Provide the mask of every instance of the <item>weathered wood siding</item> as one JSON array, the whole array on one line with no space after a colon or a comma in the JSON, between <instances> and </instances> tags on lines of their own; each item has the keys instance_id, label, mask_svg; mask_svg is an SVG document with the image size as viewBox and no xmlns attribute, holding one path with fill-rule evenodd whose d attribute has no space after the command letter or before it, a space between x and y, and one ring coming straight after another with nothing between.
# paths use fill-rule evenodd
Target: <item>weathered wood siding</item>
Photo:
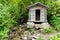
<instances>
[{"instance_id":1,"label":"weathered wood siding","mask_svg":"<svg viewBox=\"0 0 60 40\"><path fill-rule=\"evenodd\" d=\"M36 9L40 9L40 22L46 22L47 20L47 18L46 9L38 6L34 7L29 9L29 21L36 21L35 18L36 18L35 11Z\"/></svg>"}]
</instances>

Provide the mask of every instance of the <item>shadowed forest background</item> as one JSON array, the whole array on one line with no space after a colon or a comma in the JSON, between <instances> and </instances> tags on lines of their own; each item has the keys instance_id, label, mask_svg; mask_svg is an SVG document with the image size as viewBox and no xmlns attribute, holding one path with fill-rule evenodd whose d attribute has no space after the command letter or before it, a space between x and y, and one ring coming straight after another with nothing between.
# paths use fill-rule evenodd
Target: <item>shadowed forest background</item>
<instances>
[{"instance_id":1,"label":"shadowed forest background","mask_svg":"<svg viewBox=\"0 0 60 40\"><path fill-rule=\"evenodd\" d=\"M0 0L0 40L1 40L5 37L7 36L7 32L8 32L10 27L21 24L26 23L28 18L28 9L27 8L28 6L37 2L40 2L44 4L49 6L48 13L47 11L48 17L48 21L54 28L56 30L60 32L60 0Z\"/></svg>"}]
</instances>

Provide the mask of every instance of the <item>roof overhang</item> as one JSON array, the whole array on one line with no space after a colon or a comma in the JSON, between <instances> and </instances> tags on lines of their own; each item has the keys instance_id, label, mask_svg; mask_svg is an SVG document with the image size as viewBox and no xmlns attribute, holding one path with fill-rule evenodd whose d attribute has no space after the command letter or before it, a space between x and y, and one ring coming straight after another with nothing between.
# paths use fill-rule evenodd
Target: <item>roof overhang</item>
<instances>
[{"instance_id":1,"label":"roof overhang","mask_svg":"<svg viewBox=\"0 0 60 40\"><path fill-rule=\"evenodd\" d=\"M29 9L36 6L40 6L41 8L41 6L47 9L50 8L48 6L43 4L39 2L36 3L32 5L28 6L28 10Z\"/></svg>"}]
</instances>

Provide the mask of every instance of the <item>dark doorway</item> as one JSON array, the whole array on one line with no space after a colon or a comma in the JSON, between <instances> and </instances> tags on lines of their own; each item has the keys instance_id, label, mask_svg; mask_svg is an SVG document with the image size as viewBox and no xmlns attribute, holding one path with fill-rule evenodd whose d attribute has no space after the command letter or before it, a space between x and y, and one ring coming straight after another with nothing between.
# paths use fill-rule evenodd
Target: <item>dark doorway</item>
<instances>
[{"instance_id":1,"label":"dark doorway","mask_svg":"<svg viewBox=\"0 0 60 40\"><path fill-rule=\"evenodd\" d=\"M36 20L40 20L40 9L37 9L36 12Z\"/></svg>"}]
</instances>

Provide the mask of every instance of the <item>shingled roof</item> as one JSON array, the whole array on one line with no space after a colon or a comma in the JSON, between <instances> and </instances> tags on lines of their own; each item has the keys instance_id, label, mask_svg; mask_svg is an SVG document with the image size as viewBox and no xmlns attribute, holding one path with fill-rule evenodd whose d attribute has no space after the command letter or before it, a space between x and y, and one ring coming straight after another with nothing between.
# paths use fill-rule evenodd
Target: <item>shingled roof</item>
<instances>
[{"instance_id":1,"label":"shingled roof","mask_svg":"<svg viewBox=\"0 0 60 40\"><path fill-rule=\"evenodd\" d=\"M47 8L48 10L49 7L48 6L43 4L39 2L36 3L32 5L28 6L28 10L29 9L36 6L40 6L41 8L41 6Z\"/></svg>"}]
</instances>

